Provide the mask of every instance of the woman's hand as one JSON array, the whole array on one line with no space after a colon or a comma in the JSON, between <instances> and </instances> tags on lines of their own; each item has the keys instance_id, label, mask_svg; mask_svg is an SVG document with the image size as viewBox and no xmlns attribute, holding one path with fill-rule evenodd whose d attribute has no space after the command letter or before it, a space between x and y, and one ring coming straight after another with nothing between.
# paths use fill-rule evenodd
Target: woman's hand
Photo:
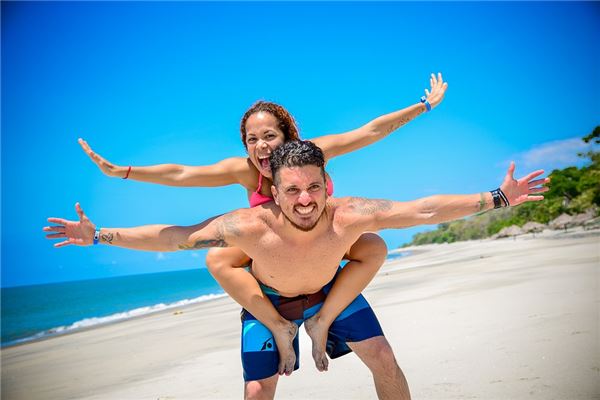
<instances>
[{"instance_id":1,"label":"woman's hand","mask_svg":"<svg viewBox=\"0 0 600 400\"><path fill-rule=\"evenodd\" d=\"M113 177L124 177L126 173L125 168L116 165L110 162L98 154L94 152L85 140L79 138L78 141L83 150L89 157L100 169L105 175Z\"/></svg>"},{"instance_id":2,"label":"woman's hand","mask_svg":"<svg viewBox=\"0 0 600 400\"><path fill-rule=\"evenodd\" d=\"M438 73L437 77L432 73L430 78L431 92L427 89L425 89L425 92L427 100L431 105L432 109L441 103L444 97L446 90L448 86L447 82L443 82L442 75L441 73Z\"/></svg>"}]
</instances>

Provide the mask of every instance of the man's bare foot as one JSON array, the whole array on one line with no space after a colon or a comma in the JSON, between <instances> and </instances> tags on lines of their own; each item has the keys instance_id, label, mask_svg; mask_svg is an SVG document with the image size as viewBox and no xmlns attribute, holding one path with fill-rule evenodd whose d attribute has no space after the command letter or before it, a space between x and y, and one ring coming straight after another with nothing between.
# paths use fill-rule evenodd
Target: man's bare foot
<instances>
[{"instance_id":1,"label":"man's bare foot","mask_svg":"<svg viewBox=\"0 0 600 400\"><path fill-rule=\"evenodd\" d=\"M316 314L304 321L306 331L312 341L312 354L316 367L320 371L328 371L328 359L326 353L326 345L329 327L327 324L327 326L318 318L318 314Z\"/></svg>"},{"instance_id":2,"label":"man's bare foot","mask_svg":"<svg viewBox=\"0 0 600 400\"><path fill-rule=\"evenodd\" d=\"M293 345L293 341L296 336L298 331L298 327L295 323L286 320L285 322L281 324L280 328L271 331L275 340L280 357L280 361L278 369L278 373L281 375L289 375L293 372L296 361L296 356Z\"/></svg>"}]
</instances>

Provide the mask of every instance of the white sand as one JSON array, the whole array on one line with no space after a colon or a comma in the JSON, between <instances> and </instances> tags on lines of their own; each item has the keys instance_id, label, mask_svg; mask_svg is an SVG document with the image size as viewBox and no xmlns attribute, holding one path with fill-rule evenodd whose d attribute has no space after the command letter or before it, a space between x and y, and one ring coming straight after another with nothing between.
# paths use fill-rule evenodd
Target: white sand
<instances>
[{"instance_id":1,"label":"white sand","mask_svg":"<svg viewBox=\"0 0 600 400\"><path fill-rule=\"evenodd\" d=\"M413 255L386 265L365 292L377 314L416 399L600 399L600 234L594 231L569 233L546 232L534 239L530 235L513 239L479 241L417 247ZM242 380L239 356L239 307L226 298L184 308L182 314L174 315L172 311L2 350L2 399L88 399L238 399L242 397ZM301 330L301 370L280 380L276 399L367 399L376 397L369 372L353 354L331 361L329 373L318 373L313 366L308 338Z\"/></svg>"}]
</instances>

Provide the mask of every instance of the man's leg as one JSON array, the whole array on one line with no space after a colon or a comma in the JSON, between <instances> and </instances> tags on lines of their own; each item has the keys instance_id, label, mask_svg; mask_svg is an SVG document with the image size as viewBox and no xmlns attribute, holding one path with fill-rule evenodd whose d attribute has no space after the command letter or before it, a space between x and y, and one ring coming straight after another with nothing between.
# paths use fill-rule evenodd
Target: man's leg
<instances>
[{"instance_id":1,"label":"man's leg","mask_svg":"<svg viewBox=\"0 0 600 400\"><path fill-rule=\"evenodd\" d=\"M244 393L244 400L270 400L274 399L277 384L279 376L280 375L276 374L268 378L263 379L254 381L245 382Z\"/></svg>"},{"instance_id":2,"label":"man's leg","mask_svg":"<svg viewBox=\"0 0 600 400\"><path fill-rule=\"evenodd\" d=\"M410 400L410 394L408 385L404 375L397 363L392 349L387 340L384 336L377 336L358 342L348 342L347 344L366 365L372 372L378 397L381 400L395 399Z\"/></svg>"},{"instance_id":3,"label":"man's leg","mask_svg":"<svg viewBox=\"0 0 600 400\"><path fill-rule=\"evenodd\" d=\"M239 267L245 265L249 259L242 251L236 248L213 248L207 253L206 264L211 274L231 297L256 318L269 328L275 340L280 357L278 370L282 373L291 374L294 368L296 357L292 344L298 330L297 325L286 320L278 313L267 297L262 291L257 281L250 273Z\"/></svg>"},{"instance_id":4,"label":"man's leg","mask_svg":"<svg viewBox=\"0 0 600 400\"><path fill-rule=\"evenodd\" d=\"M329 329L332 323L346 307L356 299L373 278L385 260L387 253L387 247L383 239L374 233L363 233L359 239L355 242L345 256L349 261L337 275L335 282L328 293L321 309L316 314L305 321L305 328L312 341L312 354L318 371L328 371L328 360L326 354L326 345Z\"/></svg>"}]
</instances>

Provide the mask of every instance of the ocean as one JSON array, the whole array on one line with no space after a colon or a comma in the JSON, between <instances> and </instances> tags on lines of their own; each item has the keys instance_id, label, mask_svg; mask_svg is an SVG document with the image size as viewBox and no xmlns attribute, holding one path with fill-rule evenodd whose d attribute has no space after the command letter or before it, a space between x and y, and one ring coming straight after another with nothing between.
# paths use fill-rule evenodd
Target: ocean
<instances>
[{"instance_id":1,"label":"ocean","mask_svg":"<svg viewBox=\"0 0 600 400\"><path fill-rule=\"evenodd\" d=\"M226 295L207 269L198 269L78 281L6 288L0 289L1 297L1 346L4 347L100 325L132 318L163 310L215 299ZM388 254L388 262L410 253L399 251Z\"/></svg>"},{"instance_id":2,"label":"ocean","mask_svg":"<svg viewBox=\"0 0 600 400\"><path fill-rule=\"evenodd\" d=\"M3 347L94 326L131 318L162 310L205 301L225 296L224 292L206 269L188 270L69 282L15 287L1 289L1 346Z\"/></svg>"}]
</instances>

